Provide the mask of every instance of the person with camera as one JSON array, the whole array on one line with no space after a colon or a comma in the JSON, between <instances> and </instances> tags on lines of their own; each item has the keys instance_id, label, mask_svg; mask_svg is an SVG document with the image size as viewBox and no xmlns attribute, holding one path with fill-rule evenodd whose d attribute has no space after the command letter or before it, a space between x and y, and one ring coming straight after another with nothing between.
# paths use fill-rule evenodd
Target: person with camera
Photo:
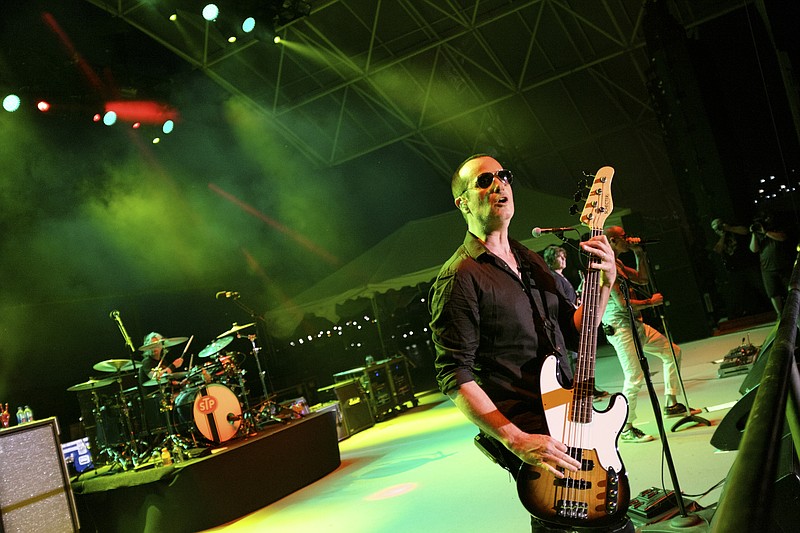
<instances>
[{"instance_id":1,"label":"person with camera","mask_svg":"<svg viewBox=\"0 0 800 533\"><path fill-rule=\"evenodd\" d=\"M766 298L743 298L745 294L760 294L762 284L757 258L749 251L750 233L746 225L731 224L724 221L720 218L714 218L711 223L711 228L719 238L712 248L713 252L719 255L727 278L720 281L726 284L721 291L725 298L727 316L729 320L751 315L765 310L767 305Z\"/></svg>"},{"instance_id":2,"label":"person with camera","mask_svg":"<svg viewBox=\"0 0 800 533\"><path fill-rule=\"evenodd\" d=\"M755 218L749 228L751 236L749 247L752 252L758 254L764 288L776 312L780 316L788 291L788 287L793 265L794 246L789 239L789 234L782 228L775 215L767 211L761 211Z\"/></svg>"}]
</instances>

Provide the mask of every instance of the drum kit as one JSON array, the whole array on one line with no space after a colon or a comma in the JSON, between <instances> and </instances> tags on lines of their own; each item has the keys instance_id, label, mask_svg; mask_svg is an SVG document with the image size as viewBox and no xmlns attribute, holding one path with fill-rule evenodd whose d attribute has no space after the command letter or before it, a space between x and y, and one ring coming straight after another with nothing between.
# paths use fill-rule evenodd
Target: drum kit
<instances>
[{"instance_id":1,"label":"drum kit","mask_svg":"<svg viewBox=\"0 0 800 533\"><path fill-rule=\"evenodd\" d=\"M104 459L125 469L143 464L154 452L164 448L186 454L249 435L267 423L283 421L275 416L276 406L269 398L259 360L255 335L241 335L241 331L253 327L255 323L240 325L234 323L230 329L218 336L197 354L198 363L194 365L194 354L190 360L187 371L163 372L160 363L150 375L151 379L141 382L137 377L142 364L130 359L108 359L92 365L95 371L105 373L110 377L96 378L71 386L66 390L90 396L88 401L95 424L94 432L90 432L84 416L84 423L93 446L99 449L93 455L97 464L102 464ZM235 337L250 339L263 390L263 400L251 407L244 369L245 354L225 350ZM157 347L166 348L187 343L184 355L194 337L167 337L137 348L139 352L149 353Z\"/></svg>"}]
</instances>

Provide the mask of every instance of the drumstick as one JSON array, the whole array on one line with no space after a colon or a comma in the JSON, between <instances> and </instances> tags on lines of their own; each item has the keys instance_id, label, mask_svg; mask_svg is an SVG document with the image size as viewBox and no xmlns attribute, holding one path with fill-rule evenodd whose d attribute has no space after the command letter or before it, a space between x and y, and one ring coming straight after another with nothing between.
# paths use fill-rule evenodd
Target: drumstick
<instances>
[{"instance_id":1,"label":"drumstick","mask_svg":"<svg viewBox=\"0 0 800 533\"><path fill-rule=\"evenodd\" d=\"M189 339L181 356L181 358L183 358L188 350L189 347L193 339L193 335L191 335ZM191 366L187 367L188 368L192 367ZM193 354L192 357L193 359ZM190 362L191 364L191 359Z\"/></svg>"}]
</instances>

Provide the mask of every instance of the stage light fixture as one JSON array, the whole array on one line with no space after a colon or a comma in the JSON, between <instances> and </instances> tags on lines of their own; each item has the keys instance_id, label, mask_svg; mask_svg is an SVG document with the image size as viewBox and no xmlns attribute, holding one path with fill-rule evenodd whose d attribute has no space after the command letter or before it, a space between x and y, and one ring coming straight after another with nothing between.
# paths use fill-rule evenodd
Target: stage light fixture
<instances>
[{"instance_id":1,"label":"stage light fixture","mask_svg":"<svg viewBox=\"0 0 800 533\"><path fill-rule=\"evenodd\" d=\"M282 38L281 37L276 35L273 39L274 44L279 44L282 42Z\"/></svg>"},{"instance_id":2,"label":"stage light fixture","mask_svg":"<svg viewBox=\"0 0 800 533\"><path fill-rule=\"evenodd\" d=\"M256 21L254 17L248 17L243 20L241 27L241 30L245 33L250 33L254 30L256 25Z\"/></svg>"},{"instance_id":3,"label":"stage light fixture","mask_svg":"<svg viewBox=\"0 0 800 533\"><path fill-rule=\"evenodd\" d=\"M205 6L202 11L202 15L205 20L209 22L213 22L218 18L219 14L219 9L217 5L210 3Z\"/></svg>"},{"instance_id":4,"label":"stage light fixture","mask_svg":"<svg viewBox=\"0 0 800 533\"><path fill-rule=\"evenodd\" d=\"M15 94L8 94L3 100L3 108L8 112L14 112L18 110L21 104L20 98Z\"/></svg>"},{"instance_id":5,"label":"stage light fixture","mask_svg":"<svg viewBox=\"0 0 800 533\"><path fill-rule=\"evenodd\" d=\"M51 106L48 101L43 100L41 100L37 102L37 109L42 112L44 113L48 112L51 108Z\"/></svg>"},{"instance_id":6,"label":"stage light fixture","mask_svg":"<svg viewBox=\"0 0 800 533\"><path fill-rule=\"evenodd\" d=\"M107 126L111 126L116 123L117 119L117 114L113 111L109 111L104 114L103 119L103 123Z\"/></svg>"},{"instance_id":7,"label":"stage light fixture","mask_svg":"<svg viewBox=\"0 0 800 533\"><path fill-rule=\"evenodd\" d=\"M170 134L174 129L174 121L170 120L166 120L168 121L165 121L162 127L162 132L165 134Z\"/></svg>"}]
</instances>

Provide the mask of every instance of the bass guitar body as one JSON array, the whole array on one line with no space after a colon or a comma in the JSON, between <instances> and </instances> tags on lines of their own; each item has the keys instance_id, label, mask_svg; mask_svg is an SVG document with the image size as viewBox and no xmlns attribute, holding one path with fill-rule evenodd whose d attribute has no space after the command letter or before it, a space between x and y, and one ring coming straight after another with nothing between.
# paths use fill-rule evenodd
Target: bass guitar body
<instances>
[{"instance_id":1,"label":"bass guitar body","mask_svg":"<svg viewBox=\"0 0 800 533\"><path fill-rule=\"evenodd\" d=\"M626 399L619 393L612 395L606 411L596 411L592 406L592 388L577 386L573 389L563 389L557 378L558 361L554 356L548 356L543 365L541 375L541 393L549 434L568 446L570 455L583 464L577 472L559 469L565 474L565 478L558 478L546 469L524 464L516 480L519 498L529 513L543 521L563 526L582 527L601 527L619 522L627 512L630 499L630 489L625 469L617 448L618 439L627 417L628 407ZM580 413L581 409L589 409L589 413Z\"/></svg>"}]
</instances>

